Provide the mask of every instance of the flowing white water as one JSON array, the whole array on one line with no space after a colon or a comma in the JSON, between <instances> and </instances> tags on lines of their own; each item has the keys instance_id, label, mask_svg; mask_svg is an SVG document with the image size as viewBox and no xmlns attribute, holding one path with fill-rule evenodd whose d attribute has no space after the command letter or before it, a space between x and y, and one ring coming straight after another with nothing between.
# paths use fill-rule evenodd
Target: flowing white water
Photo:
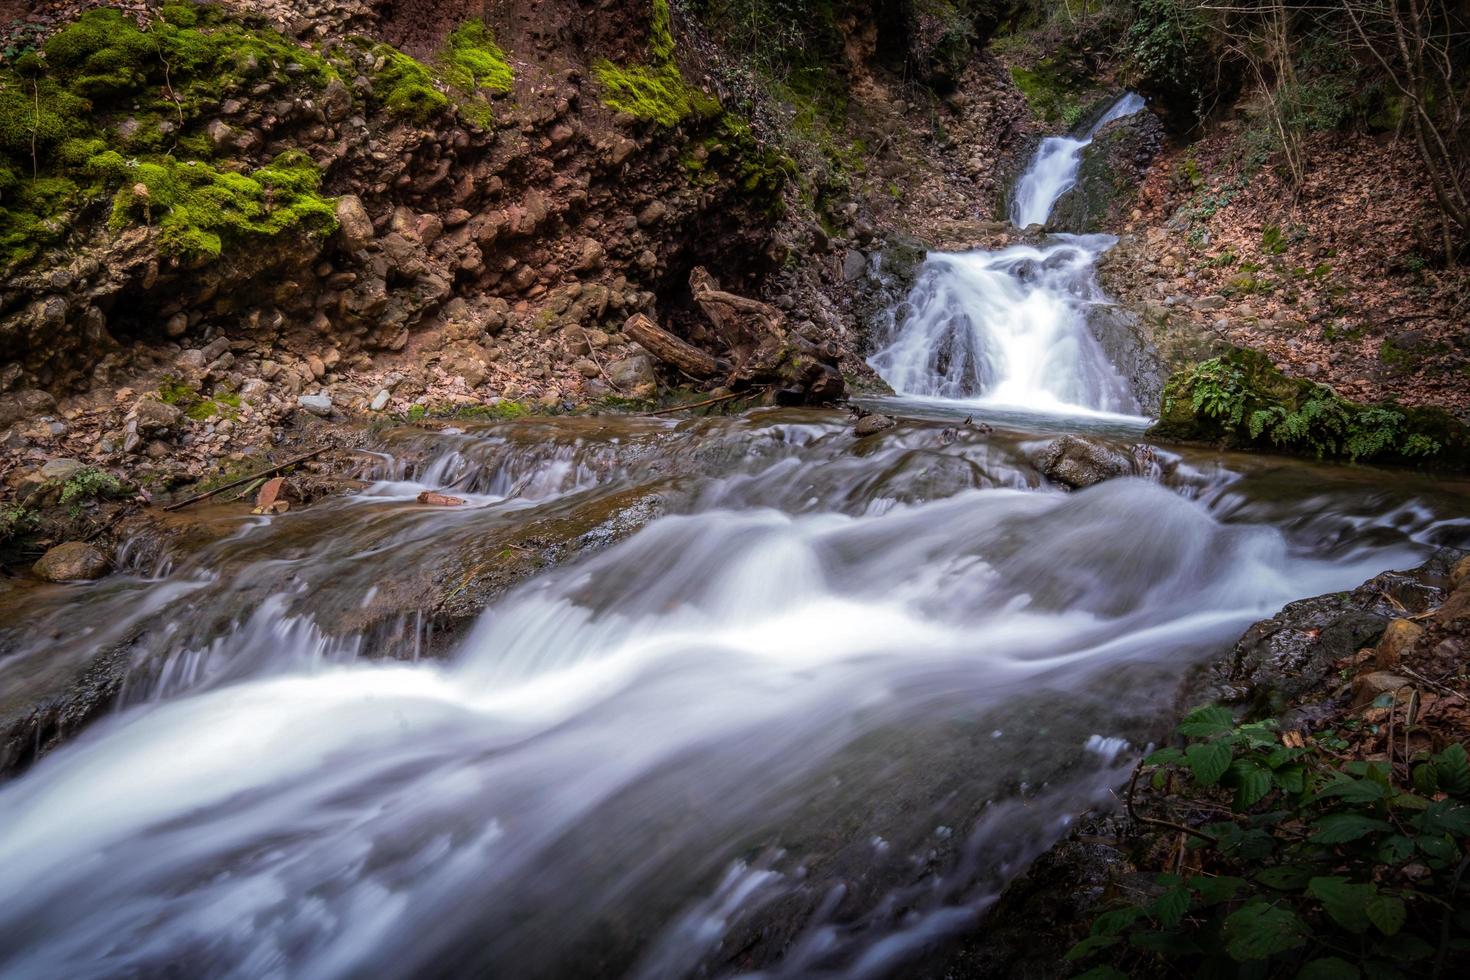
<instances>
[{"instance_id":1,"label":"flowing white water","mask_svg":"<svg viewBox=\"0 0 1470 980\"><path fill-rule=\"evenodd\" d=\"M965 859L903 904L926 913L857 931L814 931L776 975L885 976L915 946L973 920L973 907L947 905L972 880L995 880L1061 830L1068 812L1102 799L1131 759L1118 742L1182 667L1289 598L1355 583L1390 560L1415 558L1404 544L1329 563L1302 556L1274 529L1220 524L1203 505L1146 481L1117 481L1079 495L979 489L866 517L743 509L665 518L591 562L544 578L485 615L449 665L301 667L123 713L52 756L0 793L0 974L8 976L417 976L505 969L517 977L593 975L606 955L645 977L694 973L737 919L803 893L808 873L844 874L845 850L823 857L832 820L857 827L866 871L912 880L911 855L947 845L956 822L978 805L988 815L956 841ZM639 954L618 941L666 922L667 937ZM929 777L960 765L963 777L930 788ZM750 869L751 844L782 847ZM884 798L933 800L885 812Z\"/></svg>"},{"instance_id":2,"label":"flowing white water","mask_svg":"<svg viewBox=\"0 0 1470 980\"><path fill-rule=\"evenodd\" d=\"M1054 235L1041 245L1017 245L995 251L930 254L906 302L896 313L888 342L870 358L870 364L899 394L912 397L973 401L978 405L1003 405L1044 412L1136 414L1140 408L1128 384L1109 360L1087 325L1088 308L1107 301L1094 280L1095 260L1116 241L1108 235ZM1130 93L1116 102L1084 138L1052 137L1044 140L1017 187L1011 220L1019 227L1045 221L1057 199L1074 184L1082 152L1102 125L1140 110L1144 101Z\"/></svg>"}]
</instances>

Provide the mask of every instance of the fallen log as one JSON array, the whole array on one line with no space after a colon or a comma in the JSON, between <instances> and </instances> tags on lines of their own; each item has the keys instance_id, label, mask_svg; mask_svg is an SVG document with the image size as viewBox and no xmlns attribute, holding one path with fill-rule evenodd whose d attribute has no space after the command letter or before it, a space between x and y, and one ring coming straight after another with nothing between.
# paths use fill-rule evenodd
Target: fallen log
<instances>
[{"instance_id":1,"label":"fallen log","mask_svg":"<svg viewBox=\"0 0 1470 980\"><path fill-rule=\"evenodd\" d=\"M655 357L694 377L705 378L729 372L729 364L692 345L657 326L648 316L638 313L629 318L624 325L624 333Z\"/></svg>"},{"instance_id":2,"label":"fallen log","mask_svg":"<svg viewBox=\"0 0 1470 980\"><path fill-rule=\"evenodd\" d=\"M334 447L323 447L318 449L259 471L211 490L193 496L181 501L167 505L161 510L170 511L179 509L199 501L210 498L218 494L264 477L273 476L281 471L312 459Z\"/></svg>"}]
</instances>

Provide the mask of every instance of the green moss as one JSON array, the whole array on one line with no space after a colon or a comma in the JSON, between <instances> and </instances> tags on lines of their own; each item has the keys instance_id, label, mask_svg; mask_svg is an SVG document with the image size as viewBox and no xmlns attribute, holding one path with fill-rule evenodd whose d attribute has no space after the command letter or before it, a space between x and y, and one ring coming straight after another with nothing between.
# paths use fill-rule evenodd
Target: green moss
<instances>
[{"instance_id":1,"label":"green moss","mask_svg":"<svg viewBox=\"0 0 1470 980\"><path fill-rule=\"evenodd\" d=\"M478 20L471 20L464 23L449 35L448 48L443 60L445 77L452 84L471 91L485 89L496 92L508 92L512 87L514 74L502 50L496 45L493 36L484 23Z\"/></svg>"},{"instance_id":2,"label":"green moss","mask_svg":"<svg viewBox=\"0 0 1470 980\"><path fill-rule=\"evenodd\" d=\"M664 126L673 126L689 118L711 118L720 112L718 101L687 84L676 65L668 64L657 67L639 66L620 67L601 60L593 66L593 71L603 88L603 104L616 111L627 113L641 120L652 121Z\"/></svg>"},{"instance_id":3,"label":"green moss","mask_svg":"<svg viewBox=\"0 0 1470 980\"><path fill-rule=\"evenodd\" d=\"M273 236L291 228L324 235L336 227L332 200L319 194L320 173L309 157L299 151L287 151L270 164L248 175L219 170L199 161L180 162L169 156L155 162L124 161L118 153L110 151L92 159L88 166L123 183L114 198L112 224L116 229L135 224L157 225L160 230L160 246L165 252L198 259L218 257L226 246L257 236Z\"/></svg>"},{"instance_id":4,"label":"green moss","mask_svg":"<svg viewBox=\"0 0 1470 980\"><path fill-rule=\"evenodd\" d=\"M1160 419L1147 433L1154 438L1209 442L1238 448L1265 449L1315 457L1397 464L1424 464L1461 471L1470 469L1470 430L1446 412L1432 408L1405 408L1390 403L1365 405L1346 400L1324 385L1285 376L1262 353L1238 348L1173 375L1164 389Z\"/></svg>"},{"instance_id":5,"label":"green moss","mask_svg":"<svg viewBox=\"0 0 1470 980\"><path fill-rule=\"evenodd\" d=\"M463 404L456 403L436 404L417 403L411 406L403 418L409 422L417 422L429 418L471 421L492 421L517 419L531 414L532 410L522 402L510 400L501 400L493 403Z\"/></svg>"},{"instance_id":6,"label":"green moss","mask_svg":"<svg viewBox=\"0 0 1470 980\"><path fill-rule=\"evenodd\" d=\"M672 19L668 0L652 0L652 13L650 29L650 54L655 64L663 64L671 62L674 58L675 48L672 32Z\"/></svg>"},{"instance_id":7,"label":"green moss","mask_svg":"<svg viewBox=\"0 0 1470 980\"><path fill-rule=\"evenodd\" d=\"M427 66L386 44L379 44L373 48L373 53L383 59L383 65L374 74L372 81L372 97L377 104L388 111L418 122L425 122L449 108L449 98L436 87L432 72Z\"/></svg>"},{"instance_id":8,"label":"green moss","mask_svg":"<svg viewBox=\"0 0 1470 980\"><path fill-rule=\"evenodd\" d=\"M1079 97L1081 82L1051 60L1041 60L1034 68L1012 67L1010 73L1013 82L1026 99L1028 106L1037 118L1050 124L1060 124L1069 128L1076 125L1086 108Z\"/></svg>"},{"instance_id":9,"label":"green moss","mask_svg":"<svg viewBox=\"0 0 1470 980\"><path fill-rule=\"evenodd\" d=\"M0 208L0 267L5 267L27 259L60 239L68 226L63 217L78 199L79 190L74 181L61 177L43 177L35 179L17 179L12 188L4 193L5 206Z\"/></svg>"},{"instance_id":10,"label":"green moss","mask_svg":"<svg viewBox=\"0 0 1470 980\"><path fill-rule=\"evenodd\" d=\"M614 110L665 126L674 126L688 118L714 118L720 114L719 102L687 83L675 61L670 11L667 0L653 0L650 47L651 65L617 66L605 60L593 64L593 71L603 88L603 103Z\"/></svg>"},{"instance_id":11,"label":"green moss","mask_svg":"<svg viewBox=\"0 0 1470 980\"><path fill-rule=\"evenodd\" d=\"M169 375L160 382L158 390L158 399L166 404L178 406L191 405L200 398L197 389Z\"/></svg>"},{"instance_id":12,"label":"green moss","mask_svg":"<svg viewBox=\"0 0 1470 980\"><path fill-rule=\"evenodd\" d=\"M141 183L153 194L153 183L196 186L173 171L182 152L207 160L215 152L201 130L226 95L252 80L293 78L293 84L324 85L337 74L322 57L268 29L251 27L229 19L220 7L172 3L145 30L121 11L105 8L90 10L52 36L41 49L21 56L0 74L0 268L22 263L60 240L83 208L105 201L112 190ZM266 215L253 215L254 224L287 226L319 219L322 199L295 186L306 170L294 164L284 169L269 166L236 187L223 178L207 180L216 196L251 198L258 190ZM188 234L189 251L218 254L209 238ZM184 221L188 229L212 223L210 214L202 221ZM201 172L221 176L203 163Z\"/></svg>"}]
</instances>

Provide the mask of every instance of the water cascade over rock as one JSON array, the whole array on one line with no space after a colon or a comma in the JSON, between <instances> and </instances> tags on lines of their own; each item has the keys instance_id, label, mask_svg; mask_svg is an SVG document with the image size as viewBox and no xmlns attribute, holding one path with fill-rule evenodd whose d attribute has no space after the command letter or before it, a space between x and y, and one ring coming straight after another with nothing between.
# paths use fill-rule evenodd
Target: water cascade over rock
<instances>
[{"instance_id":1,"label":"water cascade over rock","mask_svg":"<svg viewBox=\"0 0 1470 980\"><path fill-rule=\"evenodd\" d=\"M1140 407L1137 398L1087 326L1088 307L1108 301L1094 281L1095 260L1116 241L1109 235L1053 235L1040 245L1015 245L995 251L930 254L885 343L868 361L900 395L932 399L964 400L1044 411L1136 414ZM1052 137L1044 141L1018 184L1011 218L1018 227L1044 222L1056 200L1073 185L1083 149L1103 125L1143 109L1142 99L1130 93L1117 101L1084 138Z\"/></svg>"}]
</instances>

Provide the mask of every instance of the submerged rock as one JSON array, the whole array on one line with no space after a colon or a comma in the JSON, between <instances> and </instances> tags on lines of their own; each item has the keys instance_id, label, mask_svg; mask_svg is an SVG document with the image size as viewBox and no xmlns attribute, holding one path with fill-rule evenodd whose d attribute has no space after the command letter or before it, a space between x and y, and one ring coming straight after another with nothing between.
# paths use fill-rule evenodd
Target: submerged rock
<instances>
[{"instance_id":1,"label":"submerged rock","mask_svg":"<svg viewBox=\"0 0 1470 980\"><path fill-rule=\"evenodd\" d=\"M893 427L897 424L892 418L879 414L870 414L860 419L854 427L854 431L857 436L862 437Z\"/></svg>"},{"instance_id":2,"label":"submerged rock","mask_svg":"<svg viewBox=\"0 0 1470 980\"><path fill-rule=\"evenodd\" d=\"M94 545L79 540L58 545L46 552L33 566L32 572L36 577L51 582L96 580L106 574L110 563L106 555Z\"/></svg>"},{"instance_id":3,"label":"submerged rock","mask_svg":"<svg viewBox=\"0 0 1470 980\"><path fill-rule=\"evenodd\" d=\"M1054 440L1043 449L1037 459L1038 468L1048 479L1074 489L1080 489L1114 478L1131 475L1135 472L1135 460L1128 454L1100 441L1069 435Z\"/></svg>"}]
</instances>

